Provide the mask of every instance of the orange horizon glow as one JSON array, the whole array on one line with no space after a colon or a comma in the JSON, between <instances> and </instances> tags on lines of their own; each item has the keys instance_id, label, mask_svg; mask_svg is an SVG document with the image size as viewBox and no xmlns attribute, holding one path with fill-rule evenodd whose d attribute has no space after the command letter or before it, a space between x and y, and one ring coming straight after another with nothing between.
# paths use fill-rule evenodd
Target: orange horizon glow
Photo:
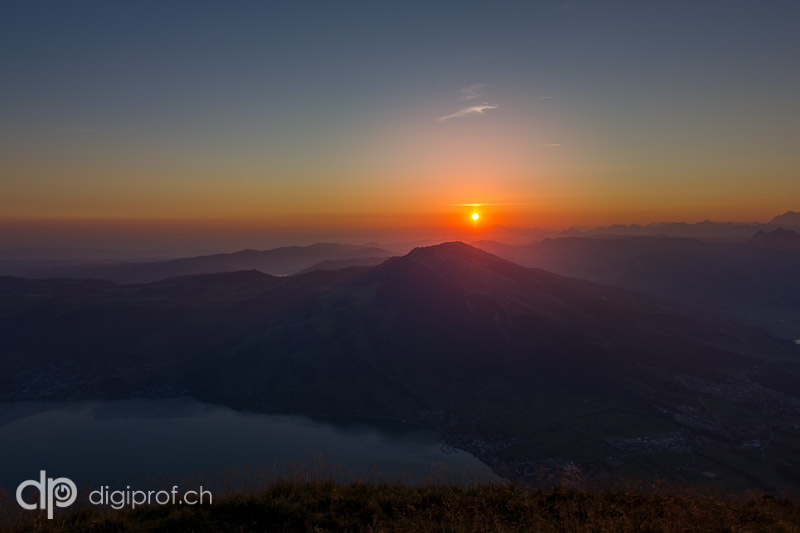
<instances>
[{"instance_id":1,"label":"orange horizon glow","mask_svg":"<svg viewBox=\"0 0 800 533\"><path fill-rule=\"evenodd\" d=\"M775 216L799 207L789 202L774 206L755 202L741 208L734 206L679 205L674 208L651 209L577 202L573 203L542 200L541 204L531 203L425 203L411 198L404 205L389 209L356 210L352 204L332 203L329 209L289 211L271 207L262 210L210 209L202 213L176 211L168 216L159 212L99 212L41 211L24 213L4 212L0 219L1 225L47 226L64 224L78 227L109 226L267 228L334 228L349 229L361 227L444 230L462 228L466 219L473 223L472 213L477 213L481 223L491 220L490 225L553 229L561 229L573 226L601 226L619 224L646 224L668 222L695 223L710 220L718 222L767 222Z\"/></svg>"},{"instance_id":2,"label":"orange horizon glow","mask_svg":"<svg viewBox=\"0 0 800 533\"><path fill-rule=\"evenodd\" d=\"M687 211L686 219L644 211L559 211L553 205L514 204L499 202L442 203L425 209L417 204L414 214L409 211L293 215L247 216L159 217L55 216L0 217L0 249L83 247L88 249L131 250L131 258L172 257L234 251L248 248L263 249L294 245L307 245L319 242L336 242L356 244L418 242L422 244L458 240L468 243L481 240L495 240L512 244L527 244L533 237L526 229L557 231L574 226L606 226L614 224L646 224L662 222L681 222L696 223L709 219L717 221L767 222L774 216L790 210L792 206L755 212L753 218L734 215L729 218L710 216L698 217ZM478 214L478 221L472 218L473 212Z\"/></svg>"}]
</instances>

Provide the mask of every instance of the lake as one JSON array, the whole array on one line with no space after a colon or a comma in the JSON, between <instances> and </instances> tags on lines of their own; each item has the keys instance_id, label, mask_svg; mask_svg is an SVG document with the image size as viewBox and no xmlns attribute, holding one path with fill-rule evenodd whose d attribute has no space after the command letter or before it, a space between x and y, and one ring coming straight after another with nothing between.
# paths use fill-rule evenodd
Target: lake
<instances>
[{"instance_id":1,"label":"lake","mask_svg":"<svg viewBox=\"0 0 800 533\"><path fill-rule=\"evenodd\" d=\"M321 476L330 474L339 479L363 478L404 479L410 482L424 481L429 475L456 481L496 479L489 468L469 453L446 446L438 433L413 425L391 420L319 418L241 412L223 406L207 404L190 398L138 399L121 400L0 403L0 446L3 460L0 464L0 485L13 490L22 480L38 478L40 469L52 477L64 476L81 485L121 487L175 481L200 480L211 486L224 486L234 490L257 488L280 473L303 471L306 475Z\"/></svg>"}]
</instances>

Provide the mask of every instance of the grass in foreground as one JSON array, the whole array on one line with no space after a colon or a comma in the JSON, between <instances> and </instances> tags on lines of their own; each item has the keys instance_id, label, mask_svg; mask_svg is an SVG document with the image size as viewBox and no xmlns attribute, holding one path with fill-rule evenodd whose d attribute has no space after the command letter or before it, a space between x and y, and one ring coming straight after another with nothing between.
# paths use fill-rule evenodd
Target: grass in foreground
<instances>
[{"instance_id":1,"label":"grass in foreground","mask_svg":"<svg viewBox=\"0 0 800 533\"><path fill-rule=\"evenodd\" d=\"M48 521L45 516L21 518L8 530L16 532L132 532L155 531L172 532L281 531L376 531L397 532L561 531L594 532L617 531L727 531L800 532L800 503L763 496L722 497L699 493L658 490L618 490L596 491L559 488L543 491L530 491L508 484L482 484L470 488L438 484L414 487L398 483L358 483L342 484L325 481L277 481L264 491L251 495L234 495L215 499L212 505L192 507L156 506L127 511L110 511L90 509L73 509Z\"/></svg>"}]
</instances>

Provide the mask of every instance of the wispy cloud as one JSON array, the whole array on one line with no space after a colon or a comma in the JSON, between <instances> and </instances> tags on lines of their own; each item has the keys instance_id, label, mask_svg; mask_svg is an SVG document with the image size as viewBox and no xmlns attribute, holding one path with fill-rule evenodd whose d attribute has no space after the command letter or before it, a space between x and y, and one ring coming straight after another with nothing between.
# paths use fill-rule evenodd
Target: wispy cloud
<instances>
[{"instance_id":1,"label":"wispy cloud","mask_svg":"<svg viewBox=\"0 0 800 533\"><path fill-rule=\"evenodd\" d=\"M540 100L544 100L551 99L554 97L550 96L540 96L538 97Z\"/></svg>"},{"instance_id":2,"label":"wispy cloud","mask_svg":"<svg viewBox=\"0 0 800 533\"><path fill-rule=\"evenodd\" d=\"M485 84L480 83L478 84L474 84L460 89L459 93L458 101L467 101L483 97L483 89L485 88Z\"/></svg>"},{"instance_id":3,"label":"wispy cloud","mask_svg":"<svg viewBox=\"0 0 800 533\"><path fill-rule=\"evenodd\" d=\"M485 111L490 110L497 109L499 105L493 104L483 103L481 104L462 108L458 111L452 114L441 117L436 120L439 122L444 122L452 119L475 115L482 115Z\"/></svg>"},{"instance_id":4,"label":"wispy cloud","mask_svg":"<svg viewBox=\"0 0 800 533\"><path fill-rule=\"evenodd\" d=\"M486 102L480 103L470 103L471 101L484 96L484 89L487 85L482 83L478 83L464 87L459 90L459 95L456 101L465 102L459 110L451 114L437 118L436 122L445 122L454 119L476 115L480 115L489 110L497 109L499 105Z\"/></svg>"}]
</instances>

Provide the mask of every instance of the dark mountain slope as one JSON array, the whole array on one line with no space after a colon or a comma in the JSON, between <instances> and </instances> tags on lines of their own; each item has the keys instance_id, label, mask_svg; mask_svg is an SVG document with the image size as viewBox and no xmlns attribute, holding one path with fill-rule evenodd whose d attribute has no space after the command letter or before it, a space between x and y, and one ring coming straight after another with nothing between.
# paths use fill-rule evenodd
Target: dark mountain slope
<instances>
[{"instance_id":1,"label":"dark mountain slope","mask_svg":"<svg viewBox=\"0 0 800 533\"><path fill-rule=\"evenodd\" d=\"M623 238L571 238L549 239L527 246L512 247L483 243L485 249L526 266L540 268L563 275L576 277L641 293L678 307L685 313L705 319L740 322L763 328L773 334L791 338L800 337L800 251L758 248L744 244L709 243L692 239L657 237L627 237Z\"/></svg>"},{"instance_id":2,"label":"dark mountain slope","mask_svg":"<svg viewBox=\"0 0 800 533\"><path fill-rule=\"evenodd\" d=\"M351 258L345 259L334 259L322 261L311 266L298 273L303 274L318 270L333 270L358 266L375 266L379 265L387 260L386 256L380 257Z\"/></svg>"},{"instance_id":3,"label":"dark mountain slope","mask_svg":"<svg viewBox=\"0 0 800 533\"><path fill-rule=\"evenodd\" d=\"M356 376L365 375L364 369L376 369L397 377L403 383L424 381L439 383L431 391L437 395L447 383L462 391L481 383L558 379L561 387L607 387L610 383L639 374L643 365L712 375L721 367L740 368L764 350L786 354L793 347L754 332L701 323L627 293L580 280L568 279L542 271L527 269L461 243L450 243L416 250L401 258L391 259L327 293L289 317L273 325L256 343L234 349L236 366L242 368L281 361L263 372L285 372L247 390L263 390L265 403L275 402L276 394L293 402L302 386L295 378L305 367L317 374L338 372L344 366ZM323 387L337 388L336 382L309 381L308 394ZM364 401L380 391L365 391ZM253 380L260 374L247 372ZM427 393L416 399L425 402Z\"/></svg>"},{"instance_id":4,"label":"dark mountain slope","mask_svg":"<svg viewBox=\"0 0 800 533\"><path fill-rule=\"evenodd\" d=\"M359 270L346 269L310 274L301 278L280 278L253 271L171 278L150 284L121 285L95 280L31 280L19 278L0 278L0 368L0 387L3 399L28 396L42 398L82 397L101 395L128 395L154 389L186 391L189 384L185 364L219 350L268 326L271 322L356 274Z\"/></svg>"}]
</instances>

